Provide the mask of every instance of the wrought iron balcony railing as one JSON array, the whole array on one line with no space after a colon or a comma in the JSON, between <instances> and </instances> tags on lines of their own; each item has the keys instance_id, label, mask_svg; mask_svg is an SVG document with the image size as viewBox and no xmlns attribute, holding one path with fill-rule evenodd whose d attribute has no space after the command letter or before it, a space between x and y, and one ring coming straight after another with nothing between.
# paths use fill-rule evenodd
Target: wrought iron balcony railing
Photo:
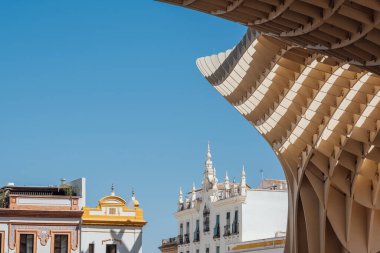
<instances>
[{"instance_id":1,"label":"wrought iron balcony railing","mask_svg":"<svg viewBox=\"0 0 380 253\"><path fill-rule=\"evenodd\" d=\"M213 238L220 238L220 226L218 225L214 227L214 233Z\"/></svg>"},{"instance_id":2,"label":"wrought iron balcony railing","mask_svg":"<svg viewBox=\"0 0 380 253\"><path fill-rule=\"evenodd\" d=\"M193 242L199 242L200 240L200 234L199 230L198 230L194 232L194 238Z\"/></svg>"},{"instance_id":3,"label":"wrought iron balcony railing","mask_svg":"<svg viewBox=\"0 0 380 253\"><path fill-rule=\"evenodd\" d=\"M225 225L224 228L224 232L223 236L230 236L231 234L231 226L229 225Z\"/></svg>"},{"instance_id":4,"label":"wrought iron balcony railing","mask_svg":"<svg viewBox=\"0 0 380 253\"><path fill-rule=\"evenodd\" d=\"M237 222L233 222L232 227L232 234L239 234L239 223Z\"/></svg>"},{"instance_id":5,"label":"wrought iron balcony railing","mask_svg":"<svg viewBox=\"0 0 380 253\"><path fill-rule=\"evenodd\" d=\"M185 234L184 237L184 244L186 244L190 243L190 235L189 234Z\"/></svg>"}]
</instances>

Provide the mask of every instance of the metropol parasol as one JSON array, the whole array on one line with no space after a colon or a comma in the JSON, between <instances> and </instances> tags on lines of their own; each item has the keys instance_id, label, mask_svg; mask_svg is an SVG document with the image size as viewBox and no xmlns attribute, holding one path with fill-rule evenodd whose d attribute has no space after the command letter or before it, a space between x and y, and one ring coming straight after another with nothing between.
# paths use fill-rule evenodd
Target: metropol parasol
<instances>
[{"instance_id":1,"label":"metropol parasol","mask_svg":"<svg viewBox=\"0 0 380 253\"><path fill-rule=\"evenodd\" d=\"M234 48L218 54L197 59L198 68L211 85L257 129L274 150L284 170L289 186L289 210L287 240L285 253L375 253L380 252L380 109L380 1L371 0L163 0L162 1L203 12L236 22L248 27L247 33Z\"/></svg>"}]
</instances>

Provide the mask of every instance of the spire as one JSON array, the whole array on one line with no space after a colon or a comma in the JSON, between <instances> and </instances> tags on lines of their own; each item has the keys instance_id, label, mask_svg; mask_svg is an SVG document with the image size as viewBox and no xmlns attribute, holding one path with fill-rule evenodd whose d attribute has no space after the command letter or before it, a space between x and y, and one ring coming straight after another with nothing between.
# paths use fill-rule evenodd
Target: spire
<instances>
[{"instance_id":1,"label":"spire","mask_svg":"<svg viewBox=\"0 0 380 253\"><path fill-rule=\"evenodd\" d=\"M231 190L232 196L235 196L236 192L236 181L234 176L232 186L232 192Z\"/></svg>"},{"instance_id":2,"label":"spire","mask_svg":"<svg viewBox=\"0 0 380 253\"><path fill-rule=\"evenodd\" d=\"M208 142L206 157L205 163L204 166L204 173L203 186L205 190L207 190L211 189L216 182L216 171L213 165L211 158L210 143Z\"/></svg>"},{"instance_id":3,"label":"spire","mask_svg":"<svg viewBox=\"0 0 380 253\"><path fill-rule=\"evenodd\" d=\"M183 197L182 188L180 187L179 193L178 204L183 204Z\"/></svg>"},{"instance_id":4,"label":"spire","mask_svg":"<svg viewBox=\"0 0 380 253\"><path fill-rule=\"evenodd\" d=\"M211 159L210 145L210 141L208 141L207 153L206 157L207 161L209 159Z\"/></svg>"},{"instance_id":5,"label":"spire","mask_svg":"<svg viewBox=\"0 0 380 253\"><path fill-rule=\"evenodd\" d=\"M136 199L135 194L134 188L132 188L132 195L131 200L128 206L129 208L134 209L139 207L139 201Z\"/></svg>"},{"instance_id":6,"label":"spire","mask_svg":"<svg viewBox=\"0 0 380 253\"><path fill-rule=\"evenodd\" d=\"M192 190L190 196L190 203L192 209L195 205L196 197L196 191L195 184L193 181Z\"/></svg>"},{"instance_id":7,"label":"spire","mask_svg":"<svg viewBox=\"0 0 380 253\"><path fill-rule=\"evenodd\" d=\"M213 172L213 164L211 158L212 158L210 148L210 142L208 142L206 157L205 166L205 172L209 172L207 173Z\"/></svg>"},{"instance_id":8,"label":"spire","mask_svg":"<svg viewBox=\"0 0 380 253\"><path fill-rule=\"evenodd\" d=\"M247 195L246 194L246 179L245 166L243 165L242 169L241 178L241 182L239 187L240 189L240 194L243 196Z\"/></svg>"},{"instance_id":9,"label":"spire","mask_svg":"<svg viewBox=\"0 0 380 253\"><path fill-rule=\"evenodd\" d=\"M230 188L229 179L227 171L226 172L225 178L224 185L225 190L229 190Z\"/></svg>"},{"instance_id":10,"label":"spire","mask_svg":"<svg viewBox=\"0 0 380 253\"><path fill-rule=\"evenodd\" d=\"M112 184L111 189L110 197L111 196L115 196L115 189L114 184Z\"/></svg>"}]
</instances>

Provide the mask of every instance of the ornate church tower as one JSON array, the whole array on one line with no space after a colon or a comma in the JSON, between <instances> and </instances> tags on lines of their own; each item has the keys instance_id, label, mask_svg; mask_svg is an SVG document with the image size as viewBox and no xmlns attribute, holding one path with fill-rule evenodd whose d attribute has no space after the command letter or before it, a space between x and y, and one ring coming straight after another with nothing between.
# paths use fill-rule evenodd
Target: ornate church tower
<instances>
[{"instance_id":1,"label":"ornate church tower","mask_svg":"<svg viewBox=\"0 0 380 253\"><path fill-rule=\"evenodd\" d=\"M211 158L210 145L208 142L208 145L206 157L204 172L203 187L206 191L213 188L214 184L218 183L217 182L216 176L216 172L213 166L213 164Z\"/></svg>"}]
</instances>

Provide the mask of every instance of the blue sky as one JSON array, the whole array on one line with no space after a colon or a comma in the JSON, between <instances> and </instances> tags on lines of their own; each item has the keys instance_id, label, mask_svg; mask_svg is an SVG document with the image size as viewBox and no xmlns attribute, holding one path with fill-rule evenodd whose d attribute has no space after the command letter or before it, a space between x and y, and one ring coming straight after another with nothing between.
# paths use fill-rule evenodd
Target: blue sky
<instances>
[{"instance_id":1,"label":"blue sky","mask_svg":"<svg viewBox=\"0 0 380 253\"><path fill-rule=\"evenodd\" d=\"M14 182L18 185L46 185L58 183L61 177L72 179L85 176L88 181L88 204L96 205L98 199L109 193L111 184L115 184L117 194L129 199L133 186L149 223L144 230L144 253L156 252L162 238L176 236L176 225L174 216L179 186L189 190L193 181L200 186L207 141L211 141L213 158L220 180L228 169L230 178L239 177L242 164L246 165L248 183L256 185L260 177L260 169L264 169L265 177L283 178L282 171L270 148L249 123L222 98L200 74L195 65L195 58L226 50L234 46L245 33L245 27L200 13L148 0L130 1L67 0L63 1L0 1L0 118L0 183Z\"/></svg>"}]
</instances>

